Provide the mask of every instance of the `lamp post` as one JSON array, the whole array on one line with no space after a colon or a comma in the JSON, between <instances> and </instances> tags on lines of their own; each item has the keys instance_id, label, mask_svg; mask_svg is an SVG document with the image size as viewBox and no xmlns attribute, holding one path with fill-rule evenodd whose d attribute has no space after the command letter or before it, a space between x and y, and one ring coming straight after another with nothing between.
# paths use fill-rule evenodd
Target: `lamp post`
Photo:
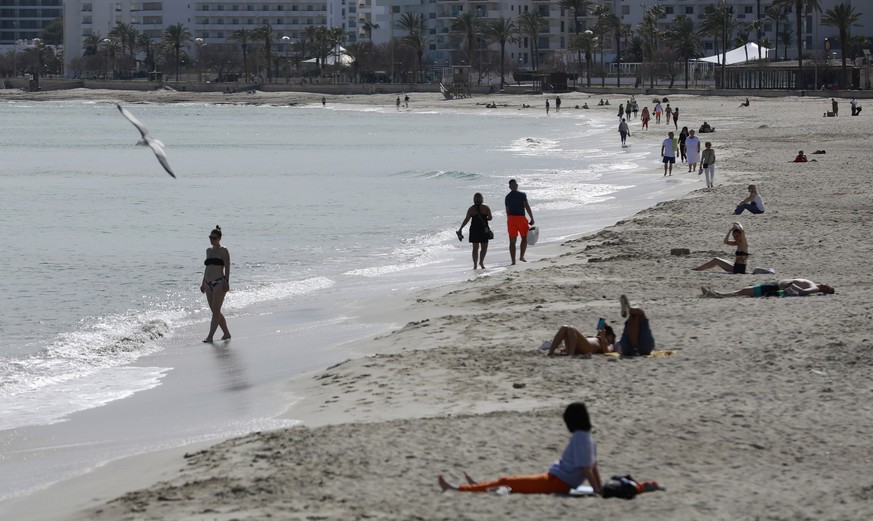
<instances>
[{"instance_id":1,"label":"lamp post","mask_svg":"<svg viewBox=\"0 0 873 521\"><path fill-rule=\"evenodd\" d=\"M290 63L288 59L288 51L290 43L291 38L286 35L281 37L284 45L285 56L285 60L287 69L286 78L286 84L290 84Z\"/></svg>"},{"instance_id":2,"label":"lamp post","mask_svg":"<svg viewBox=\"0 0 873 521\"><path fill-rule=\"evenodd\" d=\"M203 38L198 37L194 39L197 48L198 76L198 82L202 82L202 47L206 44Z\"/></svg>"}]
</instances>

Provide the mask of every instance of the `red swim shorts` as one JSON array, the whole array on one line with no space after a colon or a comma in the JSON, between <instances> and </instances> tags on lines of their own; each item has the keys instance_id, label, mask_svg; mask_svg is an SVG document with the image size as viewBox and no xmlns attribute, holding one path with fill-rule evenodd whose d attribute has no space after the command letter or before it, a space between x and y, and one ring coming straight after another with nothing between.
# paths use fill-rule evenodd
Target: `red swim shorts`
<instances>
[{"instance_id":1,"label":"red swim shorts","mask_svg":"<svg viewBox=\"0 0 873 521\"><path fill-rule=\"evenodd\" d=\"M507 215L507 227L509 236L513 238L519 235L524 238L526 237L529 229L529 225L526 216L511 215Z\"/></svg>"}]
</instances>

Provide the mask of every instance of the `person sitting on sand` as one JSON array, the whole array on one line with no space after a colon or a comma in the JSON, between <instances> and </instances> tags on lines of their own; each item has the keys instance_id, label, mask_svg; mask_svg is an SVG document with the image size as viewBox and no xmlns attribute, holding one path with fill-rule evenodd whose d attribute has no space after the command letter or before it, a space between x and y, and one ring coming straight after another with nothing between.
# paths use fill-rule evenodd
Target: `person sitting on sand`
<instances>
[{"instance_id":1,"label":"person sitting on sand","mask_svg":"<svg viewBox=\"0 0 873 521\"><path fill-rule=\"evenodd\" d=\"M526 494L567 494L587 480L596 495L601 495L602 485L597 462L596 445L591 435L592 426L586 406L581 402L574 402L567 406L563 414L565 425L572 434L569 442L560 459L551 466L548 471L540 474L504 476L491 481L477 482L464 472L467 483L457 486L450 483L440 474L437 481L443 491L452 490L463 492L484 492L495 491L500 487L507 487L511 493Z\"/></svg>"},{"instance_id":2,"label":"person sitting on sand","mask_svg":"<svg viewBox=\"0 0 873 521\"><path fill-rule=\"evenodd\" d=\"M603 106L604 104L604 100L601 98L598 104L598 106Z\"/></svg>"},{"instance_id":3,"label":"person sitting on sand","mask_svg":"<svg viewBox=\"0 0 873 521\"><path fill-rule=\"evenodd\" d=\"M747 107L750 105L749 100L747 97L744 102L739 105L741 107Z\"/></svg>"},{"instance_id":4,"label":"person sitting on sand","mask_svg":"<svg viewBox=\"0 0 873 521\"><path fill-rule=\"evenodd\" d=\"M759 214L764 213L765 210L763 201L760 195L759 195L755 184L750 184L747 188L749 192L749 196L744 199L739 203L734 212L735 215L739 215L747 210L754 214Z\"/></svg>"},{"instance_id":5,"label":"person sitting on sand","mask_svg":"<svg viewBox=\"0 0 873 521\"><path fill-rule=\"evenodd\" d=\"M834 288L826 284L816 283L807 279L784 279L776 282L758 284L753 286L749 286L732 292L721 292L705 286L700 288L704 297L718 298L735 297L762 297L785 296L806 296L818 293L829 294L835 294Z\"/></svg>"},{"instance_id":6,"label":"person sitting on sand","mask_svg":"<svg viewBox=\"0 0 873 521\"><path fill-rule=\"evenodd\" d=\"M715 131L715 128L710 126L705 120L704 122L700 127L698 133L710 133Z\"/></svg>"},{"instance_id":7,"label":"person sitting on sand","mask_svg":"<svg viewBox=\"0 0 873 521\"><path fill-rule=\"evenodd\" d=\"M566 325L562 326L558 331L549 346L547 356L554 356L556 353L571 356L577 355L604 354L614 351L614 346L616 342L616 337L611 326L604 324L602 328L597 329L596 337L587 337L576 328L572 326ZM565 345L562 349L558 349L562 343Z\"/></svg>"},{"instance_id":8,"label":"person sitting on sand","mask_svg":"<svg viewBox=\"0 0 873 521\"><path fill-rule=\"evenodd\" d=\"M715 258L700 266L692 269L696 271L702 271L718 267L730 273L739 274L746 274L746 265L749 254L749 249L746 236L744 229L740 223L734 222L724 238L723 243L729 245L736 246L735 259L734 264L722 258Z\"/></svg>"},{"instance_id":9,"label":"person sitting on sand","mask_svg":"<svg viewBox=\"0 0 873 521\"><path fill-rule=\"evenodd\" d=\"M806 156L803 151L804 150L799 150L798 155L794 158L793 162L796 163L803 163L808 162L808 160Z\"/></svg>"}]
</instances>

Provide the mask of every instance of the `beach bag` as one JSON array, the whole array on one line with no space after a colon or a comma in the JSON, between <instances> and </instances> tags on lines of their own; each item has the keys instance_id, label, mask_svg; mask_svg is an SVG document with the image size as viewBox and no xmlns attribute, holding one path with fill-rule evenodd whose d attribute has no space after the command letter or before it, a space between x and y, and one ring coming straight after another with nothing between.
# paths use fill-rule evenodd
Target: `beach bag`
<instances>
[{"instance_id":1,"label":"beach bag","mask_svg":"<svg viewBox=\"0 0 873 521\"><path fill-rule=\"evenodd\" d=\"M539 234L539 228L536 226L531 226L528 231L527 236L527 245L531 246L536 244L538 240Z\"/></svg>"},{"instance_id":2,"label":"beach bag","mask_svg":"<svg viewBox=\"0 0 873 521\"><path fill-rule=\"evenodd\" d=\"M613 476L610 481L603 485L602 490L602 498L619 498L629 500L634 499L638 493L638 485L629 474L624 476Z\"/></svg>"},{"instance_id":3,"label":"beach bag","mask_svg":"<svg viewBox=\"0 0 873 521\"><path fill-rule=\"evenodd\" d=\"M488 240L494 240L494 234L490 227L488 221L483 217L481 213L478 213L478 207L477 210L477 215L482 222L483 222L485 235Z\"/></svg>"}]
</instances>

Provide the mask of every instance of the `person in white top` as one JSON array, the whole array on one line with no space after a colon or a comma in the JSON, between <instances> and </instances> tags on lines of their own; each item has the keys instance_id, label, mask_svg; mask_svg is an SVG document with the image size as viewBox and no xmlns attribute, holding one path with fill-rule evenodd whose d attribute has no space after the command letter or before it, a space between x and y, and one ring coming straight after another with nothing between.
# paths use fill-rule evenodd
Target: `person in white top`
<instances>
[{"instance_id":1,"label":"person in white top","mask_svg":"<svg viewBox=\"0 0 873 521\"><path fill-rule=\"evenodd\" d=\"M734 212L735 215L739 215L743 213L743 211L747 210L751 213L756 214L764 213L764 204L762 199L758 192L755 184L748 185L749 196L744 199L739 203Z\"/></svg>"},{"instance_id":2,"label":"person in white top","mask_svg":"<svg viewBox=\"0 0 873 521\"><path fill-rule=\"evenodd\" d=\"M663 159L664 167L664 176L667 176L669 171L669 175L672 175L673 164L675 164L674 138L674 134L672 131L668 133L668 137L662 142L661 155Z\"/></svg>"},{"instance_id":3,"label":"person in white top","mask_svg":"<svg viewBox=\"0 0 873 521\"><path fill-rule=\"evenodd\" d=\"M697 165L700 159L700 139L695 135L695 131L691 129L685 143L686 145L686 149L687 163L689 168L687 172L691 172L697 169Z\"/></svg>"}]
</instances>

